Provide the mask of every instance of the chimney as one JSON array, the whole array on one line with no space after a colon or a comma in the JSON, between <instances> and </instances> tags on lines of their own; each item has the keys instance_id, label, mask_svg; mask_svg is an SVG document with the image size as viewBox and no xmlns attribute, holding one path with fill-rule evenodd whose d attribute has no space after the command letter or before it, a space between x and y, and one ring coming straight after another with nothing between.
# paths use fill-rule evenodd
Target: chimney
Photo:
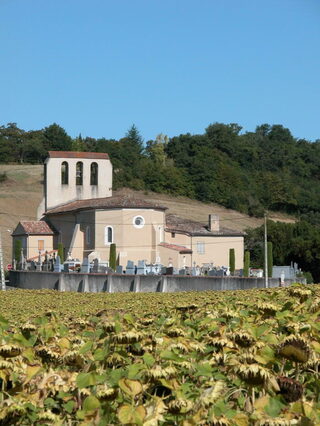
<instances>
[{"instance_id":1,"label":"chimney","mask_svg":"<svg viewBox=\"0 0 320 426\"><path fill-rule=\"evenodd\" d=\"M208 227L209 231L218 232L220 231L219 216L215 214L210 214L209 216Z\"/></svg>"}]
</instances>

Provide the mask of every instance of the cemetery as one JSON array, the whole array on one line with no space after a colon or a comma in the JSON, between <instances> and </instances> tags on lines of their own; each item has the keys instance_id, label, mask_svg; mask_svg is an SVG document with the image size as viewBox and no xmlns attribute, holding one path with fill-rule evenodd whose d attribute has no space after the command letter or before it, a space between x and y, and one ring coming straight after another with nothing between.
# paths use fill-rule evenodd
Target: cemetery
<instances>
[{"instance_id":1,"label":"cemetery","mask_svg":"<svg viewBox=\"0 0 320 426\"><path fill-rule=\"evenodd\" d=\"M26 261L22 255L20 264L15 264L13 270L10 271L10 286L23 289L52 289L60 291L93 292L106 292L110 293L125 292L165 292L211 290L231 290L257 288L265 287L264 278L254 277L246 278L241 276L243 271L237 271L238 276L230 276L229 268L215 268L209 265L205 268L195 267L191 268L177 269L171 266L167 267L160 264L147 264L143 259L136 263L129 260L126 266L118 265L115 271L107 266L105 262L99 262L98 258L91 262L86 257L81 264L76 260L69 257L63 264L60 260L60 256L53 254L45 257L43 263L40 255L37 261ZM269 278L269 287L279 287L279 278ZM289 285L297 280L286 279L283 285Z\"/></svg>"}]
</instances>

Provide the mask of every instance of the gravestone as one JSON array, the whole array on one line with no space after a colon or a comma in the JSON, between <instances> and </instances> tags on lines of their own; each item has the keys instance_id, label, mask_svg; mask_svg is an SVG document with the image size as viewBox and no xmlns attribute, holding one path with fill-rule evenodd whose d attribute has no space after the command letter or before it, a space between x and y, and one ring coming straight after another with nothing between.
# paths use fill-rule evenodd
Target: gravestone
<instances>
[{"instance_id":1,"label":"gravestone","mask_svg":"<svg viewBox=\"0 0 320 426\"><path fill-rule=\"evenodd\" d=\"M192 276L196 276L197 275L196 270L196 268L194 267L192 267L192 271L191 274Z\"/></svg>"},{"instance_id":2,"label":"gravestone","mask_svg":"<svg viewBox=\"0 0 320 426\"><path fill-rule=\"evenodd\" d=\"M99 271L99 261L96 257L93 261L93 265L92 272L94 273L98 273Z\"/></svg>"},{"instance_id":3,"label":"gravestone","mask_svg":"<svg viewBox=\"0 0 320 426\"><path fill-rule=\"evenodd\" d=\"M140 261L140 260L138 261L137 272L135 272L139 275L146 275L146 265L144 260Z\"/></svg>"},{"instance_id":4,"label":"gravestone","mask_svg":"<svg viewBox=\"0 0 320 426\"><path fill-rule=\"evenodd\" d=\"M179 271L179 275L186 275L186 270L184 269L180 269Z\"/></svg>"},{"instance_id":5,"label":"gravestone","mask_svg":"<svg viewBox=\"0 0 320 426\"><path fill-rule=\"evenodd\" d=\"M135 274L135 266L133 261L128 260L127 262L126 273L126 274L133 275Z\"/></svg>"},{"instance_id":6,"label":"gravestone","mask_svg":"<svg viewBox=\"0 0 320 426\"><path fill-rule=\"evenodd\" d=\"M170 266L166 268L166 272L165 275L173 275L174 271L174 268L171 266Z\"/></svg>"},{"instance_id":7,"label":"gravestone","mask_svg":"<svg viewBox=\"0 0 320 426\"><path fill-rule=\"evenodd\" d=\"M121 265L117 265L116 268L116 273L119 274L123 274L123 266Z\"/></svg>"},{"instance_id":8,"label":"gravestone","mask_svg":"<svg viewBox=\"0 0 320 426\"><path fill-rule=\"evenodd\" d=\"M90 273L90 264L88 258L86 258L88 257L84 258L81 266L81 273Z\"/></svg>"},{"instance_id":9,"label":"gravestone","mask_svg":"<svg viewBox=\"0 0 320 426\"><path fill-rule=\"evenodd\" d=\"M64 263L63 266L63 272L68 273L69 271L69 264L68 263Z\"/></svg>"},{"instance_id":10,"label":"gravestone","mask_svg":"<svg viewBox=\"0 0 320 426\"><path fill-rule=\"evenodd\" d=\"M61 272L62 268L60 257L61 256L57 255L56 258L54 265L54 272Z\"/></svg>"}]
</instances>

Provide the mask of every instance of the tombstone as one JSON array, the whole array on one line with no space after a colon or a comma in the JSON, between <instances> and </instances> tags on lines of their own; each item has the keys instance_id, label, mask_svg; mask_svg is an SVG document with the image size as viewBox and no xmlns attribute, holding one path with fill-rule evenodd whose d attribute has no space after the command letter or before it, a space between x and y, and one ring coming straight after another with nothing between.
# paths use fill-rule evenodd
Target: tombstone
<instances>
[{"instance_id":1,"label":"tombstone","mask_svg":"<svg viewBox=\"0 0 320 426\"><path fill-rule=\"evenodd\" d=\"M46 272L50 271L49 270L49 264L47 263L43 263L42 270Z\"/></svg>"},{"instance_id":2,"label":"tombstone","mask_svg":"<svg viewBox=\"0 0 320 426\"><path fill-rule=\"evenodd\" d=\"M122 265L117 265L116 268L116 273L119 274L123 274L123 269Z\"/></svg>"},{"instance_id":3,"label":"tombstone","mask_svg":"<svg viewBox=\"0 0 320 426\"><path fill-rule=\"evenodd\" d=\"M161 268L160 274L162 275L166 275L167 267L163 266Z\"/></svg>"},{"instance_id":4,"label":"tombstone","mask_svg":"<svg viewBox=\"0 0 320 426\"><path fill-rule=\"evenodd\" d=\"M54 271L54 265L55 261L54 257L50 256L49 261L49 269L50 271Z\"/></svg>"},{"instance_id":5,"label":"tombstone","mask_svg":"<svg viewBox=\"0 0 320 426\"><path fill-rule=\"evenodd\" d=\"M25 259L24 256L23 248L21 248L20 255L20 260L18 264L18 268L21 270L25 269L24 268Z\"/></svg>"},{"instance_id":6,"label":"tombstone","mask_svg":"<svg viewBox=\"0 0 320 426\"><path fill-rule=\"evenodd\" d=\"M165 275L173 275L173 269L175 269L171 266L170 266L166 268L166 272Z\"/></svg>"},{"instance_id":7,"label":"tombstone","mask_svg":"<svg viewBox=\"0 0 320 426\"><path fill-rule=\"evenodd\" d=\"M184 269L180 269L179 271L179 275L186 275L186 270Z\"/></svg>"},{"instance_id":8,"label":"tombstone","mask_svg":"<svg viewBox=\"0 0 320 426\"><path fill-rule=\"evenodd\" d=\"M174 267L173 270L173 275L179 275L179 269Z\"/></svg>"},{"instance_id":9,"label":"tombstone","mask_svg":"<svg viewBox=\"0 0 320 426\"><path fill-rule=\"evenodd\" d=\"M162 267L164 267L160 264L155 264L153 269L155 274L158 275L162 274L161 273Z\"/></svg>"},{"instance_id":10,"label":"tombstone","mask_svg":"<svg viewBox=\"0 0 320 426\"><path fill-rule=\"evenodd\" d=\"M99 261L96 257L93 261L93 265L92 272L94 273L98 273L99 271Z\"/></svg>"},{"instance_id":11,"label":"tombstone","mask_svg":"<svg viewBox=\"0 0 320 426\"><path fill-rule=\"evenodd\" d=\"M216 276L217 275L217 271L214 269L212 269L208 271L208 276Z\"/></svg>"},{"instance_id":12,"label":"tombstone","mask_svg":"<svg viewBox=\"0 0 320 426\"><path fill-rule=\"evenodd\" d=\"M192 267L191 275L194 276L196 276L196 267Z\"/></svg>"},{"instance_id":13,"label":"tombstone","mask_svg":"<svg viewBox=\"0 0 320 426\"><path fill-rule=\"evenodd\" d=\"M58 272L60 273L62 269L62 267L60 257L61 256L57 255L55 260L54 267L54 272Z\"/></svg>"},{"instance_id":14,"label":"tombstone","mask_svg":"<svg viewBox=\"0 0 320 426\"><path fill-rule=\"evenodd\" d=\"M68 273L69 273L69 264L68 263L64 263L63 266L63 272Z\"/></svg>"},{"instance_id":15,"label":"tombstone","mask_svg":"<svg viewBox=\"0 0 320 426\"><path fill-rule=\"evenodd\" d=\"M137 267L137 272L135 272L139 275L146 275L146 265L144 260L140 261L139 259Z\"/></svg>"},{"instance_id":16,"label":"tombstone","mask_svg":"<svg viewBox=\"0 0 320 426\"><path fill-rule=\"evenodd\" d=\"M86 258L88 257L84 258L81 266L81 273L90 273L90 266L88 258Z\"/></svg>"},{"instance_id":17,"label":"tombstone","mask_svg":"<svg viewBox=\"0 0 320 426\"><path fill-rule=\"evenodd\" d=\"M127 262L126 273L127 274L129 274L134 275L135 273L135 266L133 261L128 260Z\"/></svg>"}]
</instances>

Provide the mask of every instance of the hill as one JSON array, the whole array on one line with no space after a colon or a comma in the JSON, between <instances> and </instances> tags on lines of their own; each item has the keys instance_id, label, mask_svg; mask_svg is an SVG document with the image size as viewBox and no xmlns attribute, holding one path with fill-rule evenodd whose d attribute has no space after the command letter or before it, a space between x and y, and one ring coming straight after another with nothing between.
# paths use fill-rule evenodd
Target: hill
<instances>
[{"instance_id":1,"label":"hill","mask_svg":"<svg viewBox=\"0 0 320 426\"><path fill-rule=\"evenodd\" d=\"M0 177L4 172L7 178L0 185L0 226L4 252L5 264L11 263L11 238L10 234L20 220L35 220L38 206L42 198L43 165L0 165ZM194 220L206 223L209 214L214 213L218 214L222 225L235 230L242 231L248 228L256 228L262 224L263 219L251 217L233 210L214 203L205 203L180 196L173 196L147 191L137 191L125 188L114 191L114 195L126 193L138 198L149 199L147 200L158 202L168 207L170 213L177 214L185 218ZM276 221L287 222L294 222L293 218L281 213L272 213L271 218Z\"/></svg>"}]
</instances>

